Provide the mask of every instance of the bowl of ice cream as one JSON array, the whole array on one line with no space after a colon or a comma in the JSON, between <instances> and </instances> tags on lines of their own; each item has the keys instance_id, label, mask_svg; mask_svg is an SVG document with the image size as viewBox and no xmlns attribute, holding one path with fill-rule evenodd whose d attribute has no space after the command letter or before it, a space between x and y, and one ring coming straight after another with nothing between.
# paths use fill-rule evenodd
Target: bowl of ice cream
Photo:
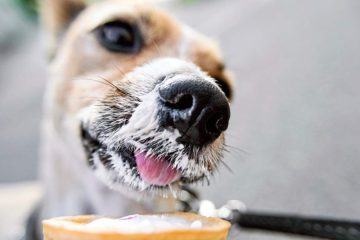
<instances>
[{"instance_id":1,"label":"bowl of ice cream","mask_svg":"<svg viewBox=\"0 0 360 240\"><path fill-rule=\"evenodd\" d=\"M110 218L98 216L75 216L54 218L43 221L44 240L137 240L223 240L227 239L228 232L230 227L230 223L221 219L209 217L205 217L192 213L177 212L173 213L169 213L149 215L132 215L121 218Z\"/></svg>"}]
</instances>

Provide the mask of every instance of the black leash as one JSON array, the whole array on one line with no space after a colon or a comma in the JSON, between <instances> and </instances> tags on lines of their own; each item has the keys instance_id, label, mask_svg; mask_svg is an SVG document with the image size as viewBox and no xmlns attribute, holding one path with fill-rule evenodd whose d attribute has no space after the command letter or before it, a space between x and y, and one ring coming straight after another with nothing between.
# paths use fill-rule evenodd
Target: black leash
<instances>
[{"instance_id":1,"label":"black leash","mask_svg":"<svg viewBox=\"0 0 360 240\"><path fill-rule=\"evenodd\" d=\"M200 204L199 213L206 213L211 211L214 216L229 220L232 224L243 228L247 228L277 232L304 236L321 238L333 240L360 240L360 222L337 219L310 217L298 215L291 215L267 213L247 210L244 204L239 201L234 200L230 201L224 206L218 209L212 208L209 201L201 201Z\"/></svg>"},{"instance_id":2,"label":"black leash","mask_svg":"<svg viewBox=\"0 0 360 240\"><path fill-rule=\"evenodd\" d=\"M199 198L196 192L188 188L183 188L182 198L179 199L183 207L183 210L194 210L202 215L222 218L229 221L234 225L243 228L262 230L295 235L322 238L332 240L360 240L360 222L339 219L321 218L298 215L292 215L278 214L254 211L249 211L242 202L235 200L231 200L225 205L217 209L211 201L205 200L199 201Z\"/></svg>"},{"instance_id":3,"label":"black leash","mask_svg":"<svg viewBox=\"0 0 360 240\"><path fill-rule=\"evenodd\" d=\"M241 227L279 232L291 234L337 240L360 240L360 223L353 221L308 217L296 215L285 215L254 212L247 211L249 212L233 212L234 219L231 220L232 223Z\"/></svg>"}]
</instances>

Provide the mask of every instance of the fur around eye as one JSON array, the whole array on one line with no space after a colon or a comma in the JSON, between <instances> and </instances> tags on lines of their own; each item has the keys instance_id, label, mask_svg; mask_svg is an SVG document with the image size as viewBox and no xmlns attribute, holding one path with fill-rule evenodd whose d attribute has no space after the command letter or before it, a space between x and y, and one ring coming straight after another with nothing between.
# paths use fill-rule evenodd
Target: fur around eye
<instances>
[{"instance_id":1,"label":"fur around eye","mask_svg":"<svg viewBox=\"0 0 360 240\"><path fill-rule=\"evenodd\" d=\"M141 50L142 46L142 39L139 30L136 25L121 21L112 21L114 22L109 22L95 29L96 38L103 47L110 51L115 52L120 52L129 54L133 54L137 53Z\"/></svg>"}]
</instances>

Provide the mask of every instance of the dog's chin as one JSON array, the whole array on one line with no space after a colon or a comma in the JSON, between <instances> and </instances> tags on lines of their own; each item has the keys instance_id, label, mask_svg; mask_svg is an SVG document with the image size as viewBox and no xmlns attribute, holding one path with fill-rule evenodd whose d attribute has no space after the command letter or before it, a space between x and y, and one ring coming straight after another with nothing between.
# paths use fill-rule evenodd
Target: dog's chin
<instances>
[{"instance_id":1,"label":"dog's chin","mask_svg":"<svg viewBox=\"0 0 360 240\"><path fill-rule=\"evenodd\" d=\"M158 154L154 151L150 154L138 151L134 145L126 143L120 144L115 148L107 146L94 137L82 126L81 132L83 145L85 149L87 161L89 165L93 170L96 176L112 189L134 194L141 193L160 195L166 196L170 194L175 195L178 193L181 185L193 183L206 179L208 177L201 172L198 176L194 174L190 177L185 177L183 173L189 169L182 169L173 162L171 156L166 156Z\"/></svg>"}]
</instances>

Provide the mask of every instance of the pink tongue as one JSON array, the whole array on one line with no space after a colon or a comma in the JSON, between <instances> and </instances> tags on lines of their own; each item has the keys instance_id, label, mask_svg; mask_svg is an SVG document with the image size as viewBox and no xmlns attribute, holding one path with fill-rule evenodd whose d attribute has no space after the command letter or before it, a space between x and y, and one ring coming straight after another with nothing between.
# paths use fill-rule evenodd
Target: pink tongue
<instances>
[{"instance_id":1,"label":"pink tongue","mask_svg":"<svg viewBox=\"0 0 360 240\"><path fill-rule=\"evenodd\" d=\"M135 156L138 171L142 179L146 182L150 184L158 185L163 186L167 185L179 179L180 178L180 174L177 170L173 169L170 163L164 159L155 157L146 157L144 153L136 153Z\"/></svg>"}]
</instances>

